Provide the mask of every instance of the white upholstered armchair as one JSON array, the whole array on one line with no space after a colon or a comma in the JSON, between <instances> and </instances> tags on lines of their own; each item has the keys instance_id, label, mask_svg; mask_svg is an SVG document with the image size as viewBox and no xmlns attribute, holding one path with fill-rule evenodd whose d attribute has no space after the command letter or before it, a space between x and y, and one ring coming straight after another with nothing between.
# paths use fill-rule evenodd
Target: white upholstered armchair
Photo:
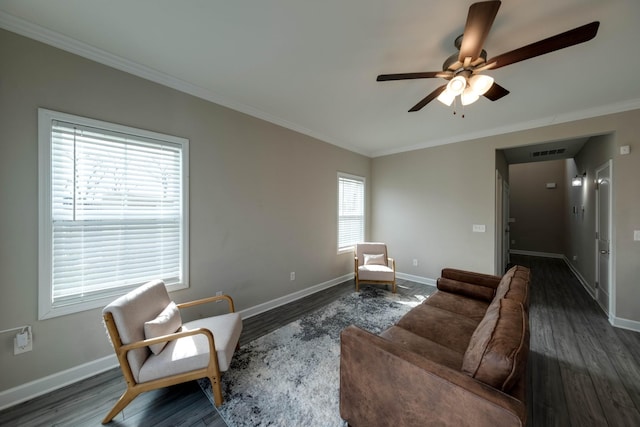
<instances>
[{"instance_id":1,"label":"white upholstered armchair","mask_svg":"<svg viewBox=\"0 0 640 427\"><path fill-rule=\"evenodd\" d=\"M359 286L360 282L364 282L378 284L388 284L392 285L392 291L396 294L395 259L388 257L386 244L375 242L365 242L363 243L358 243L355 248L355 255L354 259L356 291L359 291Z\"/></svg>"},{"instance_id":2,"label":"white upholstered armchair","mask_svg":"<svg viewBox=\"0 0 640 427\"><path fill-rule=\"evenodd\" d=\"M242 322L239 314L235 313L233 301L227 294L179 304L172 302L162 281L158 280L148 283L115 300L103 309L103 318L127 384L127 389L104 419L103 424L108 423L138 395L143 392L205 377L210 379L216 407L222 404L220 373L227 370L238 343L242 328ZM179 309L215 301L228 301L229 313L182 323Z\"/></svg>"}]
</instances>

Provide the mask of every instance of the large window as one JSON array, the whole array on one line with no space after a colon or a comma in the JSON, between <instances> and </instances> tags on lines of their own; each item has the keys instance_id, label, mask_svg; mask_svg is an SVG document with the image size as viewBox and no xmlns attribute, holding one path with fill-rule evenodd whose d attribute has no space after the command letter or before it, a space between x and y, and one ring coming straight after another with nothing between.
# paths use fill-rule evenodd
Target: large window
<instances>
[{"instance_id":1,"label":"large window","mask_svg":"<svg viewBox=\"0 0 640 427\"><path fill-rule=\"evenodd\" d=\"M170 290L185 288L188 284L188 140L61 113L39 109L39 317L43 319L103 306L117 296L152 279L163 279Z\"/></svg>"},{"instance_id":2,"label":"large window","mask_svg":"<svg viewBox=\"0 0 640 427\"><path fill-rule=\"evenodd\" d=\"M341 173L338 173L338 252L350 251L356 243L361 242L365 240L365 178Z\"/></svg>"}]
</instances>

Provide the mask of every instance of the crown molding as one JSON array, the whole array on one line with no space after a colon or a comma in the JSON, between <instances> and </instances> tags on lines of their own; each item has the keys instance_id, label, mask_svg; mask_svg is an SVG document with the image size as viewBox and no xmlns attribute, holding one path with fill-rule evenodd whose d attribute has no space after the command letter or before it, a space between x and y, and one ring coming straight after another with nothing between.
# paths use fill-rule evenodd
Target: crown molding
<instances>
[{"instance_id":1,"label":"crown molding","mask_svg":"<svg viewBox=\"0 0 640 427\"><path fill-rule=\"evenodd\" d=\"M127 73L205 100L268 122L361 155L372 158L395 154L514 132L527 130L636 109L640 109L640 98L534 120L516 123L475 132L427 141L404 147L375 151L365 150L348 145L337 139L273 115L253 106L233 101L218 93L124 58L118 56L4 12L0 11L0 27L18 34Z\"/></svg>"},{"instance_id":2,"label":"crown molding","mask_svg":"<svg viewBox=\"0 0 640 427\"><path fill-rule=\"evenodd\" d=\"M370 153L358 149L343 143L336 139L270 114L258 108L231 100L223 95L135 62L113 54L85 43L14 16L0 10L0 28L4 29L99 63L130 74L202 99L277 125L344 149L369 157Z\"/></svg>"},{"instance_id":3,"label":"crown molding","mask_svg":"<svg viewBox=\"0 0 640 427\"><path fill-rule=\"evenodd\" d=\"M633 110L640 109L640 99L633 99L625 101L596 107L549 117L497 127L490 129L455 136L451 137L438 139L396 149L382 150L370 153L372 158L379 157L422 149L449 144L521 131L534 129L557 124L565 123Z\"/></svg>"}]
</instances>

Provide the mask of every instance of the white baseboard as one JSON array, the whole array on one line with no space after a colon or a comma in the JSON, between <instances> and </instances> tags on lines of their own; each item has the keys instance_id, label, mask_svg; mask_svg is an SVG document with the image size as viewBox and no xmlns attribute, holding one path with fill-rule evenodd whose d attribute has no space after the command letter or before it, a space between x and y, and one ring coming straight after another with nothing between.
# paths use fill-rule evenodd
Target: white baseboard
<instances>
[{"instance_id":1,"label":"white baseboard","mask_svg":"<svg viewBox=\"0 0 640 427\"><path fill-rule=\"evenodd\" d=\"M302 298L325 289L332 287L354 278L354 273L350 273L342 276L287 295L246 309L239 312L242 318L248 318L262 313Z\"/></svg>"},{"instance_id":2,"label":"white baseboard","mask_svg":"<svg viewBox=\"0 0 640 427\"><path fill-rule=\"evenodd\" d=\"M396 278L400 279L407 280L418 283L433 286L435 287L437 283L435 279L428 278L404 273L397 272L396 274Z\"/></svg>"},{"instance_id":3,"label":"white baseboard","mask_svg":"<svg viewBox=\"0 0 640 427\"><path fill-rule=\"evenodd\" d=\"M80 365L76 367L41 378L4 391L0 392L0 410L10 407L74 383L119 366L115 354ZM244 310L239 312L244 319L299 299L317 292L342 283L353 278L355 274L351 273L334 279L273 300Z\"/></svg>"},{"instance_id":4,"label":"white baseboard","mask_svg":"<svg viewBox=\"0 0 640 427\"><path fill-rule=\"evenodd\" d=\"M581 284L587 293L595 300L596 298L595 290L589 286L588 282L584 278L581 274L569 260L566 256L562 256L566 264Z\"/></svg>"},{"instance_id":5,"label":"white baseboard","mask_svg":"<svg viewBox=\"0 0 640 427\"><path fill-rule=\"evenodd\" d=\"M0 410L16 405L23 402L45 394L108 370L119 366L117 358L114 354L81 365L21 385L4 391L0 392Z\"/></svg>"},{"instance_id":6,"label":"white baseboard","mask_svg":"<svg viewBox=\"0 0 640 427\"><path fill-rule=\"evenodd\" d=\"M615 316L610 318L610 322L613 326L637 332L640 332L640 321L637 321L616 317Z\"/></svg>"},{"instance_id":7,"label":"white baseboard","mask_svg":"<svg viewBox=\"0 0 640 427\"><path fill-rule=\"evenodd\" d=\"M516 254L554 258L559 258L563 259L572 272L574 274L585 290L594 300L596 299L595 290L591 288L586 280L565 255L559 254L537 252L516 250L512 250L509 252ZM640 321L631 320L614 316L615 315L609 315L609 322L612 326L637 332L640 332ZM603 307L603 311L607 311ZM596 302L600 305L597 299Z\"/></svg>"},{"instance_id":8,"label":"white baseboard","mask_svg":"<svg viewBox=\"0 0 640 427\"><path fill-rule=\"evenodd\" d=\"M508 251L512 254L515 254L533 256L543 257L550 258L559 258L561 259L566 258L564 254L553 253L543 252L532 251L522 250L511 249Z\"/></svg>"}]
</instances>

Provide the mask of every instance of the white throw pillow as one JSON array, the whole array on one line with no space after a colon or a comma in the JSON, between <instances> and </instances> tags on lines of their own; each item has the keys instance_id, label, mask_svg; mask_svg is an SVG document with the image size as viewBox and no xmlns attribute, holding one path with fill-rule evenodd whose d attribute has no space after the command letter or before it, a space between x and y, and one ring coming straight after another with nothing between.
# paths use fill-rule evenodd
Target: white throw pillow
<instances>
[{"instance_id":1,"label":"white throw pillow","mask_svg":"<svg viewBox=\"0 0 640 427\"><path fill-rule=\"evenodd\" d=\"M182 326L182 322L179 310L174 302L172 300L167 306L155 319L145 322L144 326L145 338L150 339L176 332ZM167 343L166 342L154 344L149 346L150 350L155 354L159 354L163 350Z\"/></svg>"},{"instance_id":2,"label":"white throw pillow","mask_svg":"<svg viewBox=\"0 0 640 427\"><path fill-rule=\"evenodd\" d=\"M384 254L363 254L364 260L364 265L387 265L386 261L384 257Z\"/></svg>"}]
</instances>

